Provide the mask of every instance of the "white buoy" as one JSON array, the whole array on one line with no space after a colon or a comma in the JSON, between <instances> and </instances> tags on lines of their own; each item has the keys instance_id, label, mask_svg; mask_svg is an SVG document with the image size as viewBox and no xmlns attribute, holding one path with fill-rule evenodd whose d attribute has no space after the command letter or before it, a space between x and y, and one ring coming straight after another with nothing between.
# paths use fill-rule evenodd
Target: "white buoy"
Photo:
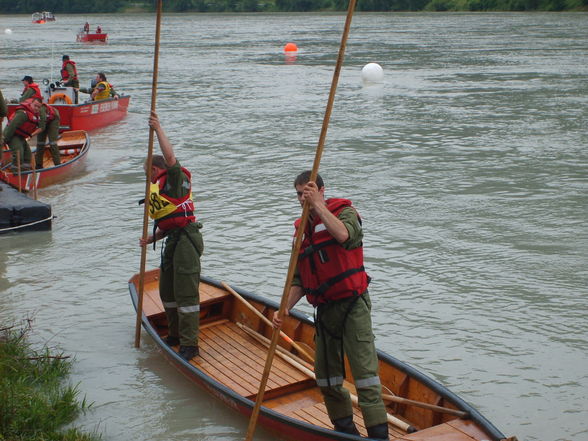
<instances>
[{"instance_id":1,"label":"white buoy","mask_svg":"<svg viewBox=\"0 0 588 441\"><path fill-rule=\"evenodd\" d=\"M384 76L382 67L376 63L367 63L362 69L361 75L364 83L381 83L383 80L383 76Z\"/></svg>"},{"instance_id":2,"label":"white buoy","mask_svg":"<svg viewBox=\"0 0 588 441\"><path fill-rule=\"evenodd\" d=\"M7 28L4 30L5 35L6 34L12 34L12 30Z\"/></svg>"}]
</instances>

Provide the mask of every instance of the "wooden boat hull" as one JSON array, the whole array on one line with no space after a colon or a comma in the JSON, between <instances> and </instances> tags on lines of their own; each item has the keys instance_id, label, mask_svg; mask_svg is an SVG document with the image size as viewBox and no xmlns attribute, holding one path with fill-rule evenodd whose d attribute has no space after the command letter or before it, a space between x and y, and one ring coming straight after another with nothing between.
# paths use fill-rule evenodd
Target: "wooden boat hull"
<instances>
[{"instance_id":1,"label":"wooden boat hull","mask_svg":"<svg viewBox=\"0 0 588 441\"><path fill-rule=\"evenodd\" d=\"M59 110L60 116L61 131L76 130L80 130L89 131L110 125L125 118L127 114L130 99L130 95L124 95L117 99L111 98L103 100L80 104L52 103L51 105ZM10 118L19 104L8 104L8 117Z\"/></svg>"},{"instance_id":2,"label":"wooden boat hull","mask_svg":"<svg viewBox=\"0 0 588 441\"><path fill-rule=\"evenodd\" d=\"M76 41L79 42L106 42L108 38L108 34L104 33L91 33L81 32L77 34Z\"/></svg>"},{"instance_id":3,"label":"wooden boat hull","mask_svg":"<svg viewBox=\"0 0 588 441\"><path fill-rule=\"evenodd\" d=\"M163 339L167 334L167 323L158 292L159 269L145 273L142 323L144 328L155 341L166 358L189 379L232 408L246 416L250 416L254 405L267 351L257 337L271 338L272 329L262 320L218 282L207 278L202 278L200 289L200 355L189 362L184 361L177 353L179 348L166 345ZM384 389L398 396L467 413L468 419L461 419L457 416L409 405L390 404L387 408L389 415L417 428L418 432L410 434L389 423L390 438L394 440L434 441L461 441L502 440L505 436L472 407L440 384L406 364L378 350L380 375ZM319 390L313 378L302 368L296 369L287 355L275 357L258 420L259 424L287 439L316 441L335 440L359 440L363 438L333 431ZM314 327L312 321L301 314L294 312L284 320L283 331L296 341L313 349ZM268 319L279 305L248 292L234 289ZM133 303L137 309L139 276L135 274L128 284ZM362 436L367 435L359 409L354 409L354 419ZM279 348L296 358L297 351L280 339ZM353 392L352 378L347 378L347 385Z\"/></svg>"},{"instance_id":4,"label":"wooden boat hull","mask_svg":"<svg viewBox=\"0 0 588 441\"><path fill-rule=\"evenodd\" d=\"M53 164L48 147L45 149L44 158L44 168L34 171L30 170L26 171L22 171L20 175L12 173L7 165L5 165L0 173L0 179L6 182L15 188L19 188L25 191L29 191L35 188L42 188L64 180L78 172L84 167L86 157L90 147L90 139L88 135L85 131L71 131L64 132L58 142L62 163L57 166ZM8 150L4 150L2 154L3 164L10 164L11 155Z\"/></svg>"}]
</instances>

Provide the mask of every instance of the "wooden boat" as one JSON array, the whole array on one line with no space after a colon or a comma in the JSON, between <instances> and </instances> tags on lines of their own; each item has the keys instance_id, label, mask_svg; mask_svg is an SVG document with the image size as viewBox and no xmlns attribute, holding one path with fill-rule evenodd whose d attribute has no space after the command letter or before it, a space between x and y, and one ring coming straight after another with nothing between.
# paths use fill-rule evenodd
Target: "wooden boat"
<instances>
[{"instance_id":1,"label":"wooden boat","mask_svg":"<svg viewBox=\"0 0 588 441\"><path fill-rule=\"evenodd\" d=\"M47 22L48 21L55 21L55 17L52 12L44 11L42 12L36 12L32 14L32 23L43 24Z\"/></svg>"},{"instance_id":2,"label":"wooden boat","mask_svg":"<svg viewBox=\"0 0 588 441\"><path fill-rule=\"evenodd\" d=\"M108 38L108 34L106 33L88 33L83 31L79 31L76 37L76 41L79 42L100 42L104 43L106 42Z\"/></svg>"},{"instance_id":3,"label":"wooden boat","mask_svg":"<svg viewBox=\"0 0 588 441\"><path fill-rule=\"evenodd\" d=\"M5 145L2 155L3 164L0 174L0 179L15 187L28 192L34 188L42 188L52 184L66 179L73 174L83 168L86 157L90 147L90 140L86 131L74 131L64 132L58 142L62 163L56 166L54 165L48 148L45 148L43 166L45 168L34 170L21 171L20 175L10 171L11 161L11 154Z\"/></svg>"},{"instance_id":4,"label":"wooden boat","mask_svg":"<svg viewBox=\"0 0 588 441\"><path fill-rule=\"evenodd\" d=\"M209 278L203 278L200 287L200 332L199 341L200 355L188 363L178 356L178 347L167 346L163 339L167 334L167 321L158 293L159 270L152 270L145 273L142 324L145 329L158 345L165 357L187 377L232 408L247 416L251 415L264 369L268 344L272 331L268 320L279 305L247 292L234 289ZM440 384L408 365L378 350L380 375L386 396L391 396L388 406L390 439L408 441L457 441L504 440L504 435L471 406ZM281 339L274 359L258 420L260 425L286 439L312 441L339 440L361 440L361 437L334 432L319 390L313 378L312 365L303 360L292 345ZM299 348L304 347L311 351L313 347L314 323L296 311L284 319L283 330ZM133 303L137 309L139 275L134 275L128 283ZM354 419L362 436L367 435L360 411L354 408ZM346 382L353 393L352 378L347 378Z\"/></svg>"}]
</instances>

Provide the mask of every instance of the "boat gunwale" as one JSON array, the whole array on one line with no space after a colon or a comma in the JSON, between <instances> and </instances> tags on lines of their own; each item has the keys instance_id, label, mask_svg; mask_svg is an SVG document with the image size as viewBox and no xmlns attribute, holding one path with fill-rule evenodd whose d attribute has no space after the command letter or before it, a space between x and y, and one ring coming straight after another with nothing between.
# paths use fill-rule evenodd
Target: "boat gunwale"
<instances>
[{"instance_id":1,"label":"boat gunwale","mask_svg":"<svg viewBox=\"0 0 588 441\"><path fill-rule=\"evenodd\" d=\"M493 441L500 441L507 437L471 405L440 383L408 364L378 349L377 354L379 359L389 364L428 387L443 398L449 401L459 409L468 413L469 419L477 424L492 437ZM183 359L172 349L166 344L153 327L146 315L142 313L142 322L146 330L160 347L166 351L172 358L201 379L226 395L241 403L248 408L253 409L253 401L242 396L203 372L198 368ZM301 427L307 430L332 439L359 440L366 439L359 436L346 434L317 426L298 419L293 418L273 410L262 405L260 410L262 415L278 421L287 423L292 426ZM279 303L242 289L231 286L236 292L244 297L275 309L279 309ZM292 310L289 314L302 322L314 327L313 321L306 315L300 311ZM225 290L221 283L215 279L205 276L201 276L201 281L214 286L220 289ZM128 282L134 307L137 308L137 302L138 294L132 279Z\"/></svg>"}]
</instances>

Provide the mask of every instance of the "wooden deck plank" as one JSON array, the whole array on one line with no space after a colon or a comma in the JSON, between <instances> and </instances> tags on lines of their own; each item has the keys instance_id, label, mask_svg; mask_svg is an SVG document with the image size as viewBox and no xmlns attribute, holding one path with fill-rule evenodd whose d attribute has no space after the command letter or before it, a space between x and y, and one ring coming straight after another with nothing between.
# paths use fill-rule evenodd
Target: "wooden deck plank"
<instances>
[{"instance_id":1,"label":"wooden deck plank","mask_svg":"<svg viewBox=\"0 0 588 441\"><path fill-rule=\"evenodd\" d=\"M310 377L288 363L278 356L275 356L272 366L272 372L281 378L287 383L302 381L309 379ZM264 368L267 355L267 349L261 345L248 335L235 324L232 324L227 328L227 332L230 333L231 337L235 339L240 337L254 344L263 350L262 354L263 366ZM238 348L244 348L241 344Z\"/></svg>"},{"instance_id":2,"label":"wooden deck plank","mask_svg":"<svg viewBox=\"0 0 588 441\"><path fill-rule=\"evenodd\" d=\"M200 345L207 350L207 358L210 363L223 368L223 372L229 372L234 379L248 392L242 395L246 396L257 392L261 378L261 374L257 374L259 370L254 360L249 360L238 363L234 362L234 357L230 357L224 347L215 340L214 335L210 337L210 331L216 327L211 327L201 332ZM276 383L270 374L268 381L269 387L275 387ZM212 377L223 383L226 383L215 376ZM245 365L248 369L243 369ZM228 383L227 386L232 387Z\"/></svg>"}]
</instances>

